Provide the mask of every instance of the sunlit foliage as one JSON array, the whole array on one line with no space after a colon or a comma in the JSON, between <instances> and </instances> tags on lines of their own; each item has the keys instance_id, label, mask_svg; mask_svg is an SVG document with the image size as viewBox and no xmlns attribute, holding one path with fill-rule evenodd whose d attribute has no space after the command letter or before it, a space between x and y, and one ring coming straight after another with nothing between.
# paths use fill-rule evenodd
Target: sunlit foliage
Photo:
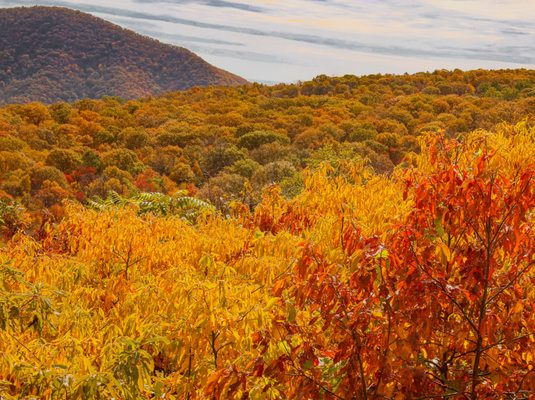
<instances>
[{"instance_id":1,"label":"sunlit foliage","mask_svg":"<svg viewBox=\"0 0 535 400\"><path fill-rule=\"evenodd\" d=\"M140 212L143 201L167 204L164 197L114 198L91 210L73 201L67 202L64 219L58 224L45 224L36 238L19 229L0 251L0 396L4 398L75 399L191 399L218 398L285 399L346 399L463 398L529 399L535 394L534 356L535 333L534 172L534 129L522 123L469 133L460 141L439 134L421 138L422 154L411 156L410 168L399 167L389 176L376 173L368 162L359 157L352 160L330 160L305 173L302 191L291 199L285 198L276 184L265 190L260 204L252 210L247 203L231 202L227 214L200 213L194 221L185 221L179 213Z\"/></svg>"},{"instance_id":2,"label":"sunlit foliage","mask_svg":"<svg viewBox=\"0 0 535 400\"><path fill-rule=\"evenodd\" d=\"M363 161L378 174L391 175L397 165L410 166L421 149L419 139L427 134L443 133L450 138L463 138L471 131L479 129L502 132L496 126L503 123L532 125L535 106L535 74L528 70L480 71L440 71L399 76L394 75L348 76L337 78L321 76L309 82L269 87L257 84L235 88L197 88L160 97L129 101L110 97L99 100L81 100L74 103L9 105L0 109L0 196L18 202L33 214L38 228L44 220L59 220L64 214L63 201L75 199L82 202L95 197L105 198L113 191L127 198L143 192L155 192L171 195L181 190L210 202L225 213L229 213L231 201L239 200L253 209L260 201L263 189L273 184L281 185L283 198L295 197L304 187L301 171L305 168L316 169L325 161L336 167L342 160ZM491 134L486 140L495 140Z\"/></svg>"}]
</instances>

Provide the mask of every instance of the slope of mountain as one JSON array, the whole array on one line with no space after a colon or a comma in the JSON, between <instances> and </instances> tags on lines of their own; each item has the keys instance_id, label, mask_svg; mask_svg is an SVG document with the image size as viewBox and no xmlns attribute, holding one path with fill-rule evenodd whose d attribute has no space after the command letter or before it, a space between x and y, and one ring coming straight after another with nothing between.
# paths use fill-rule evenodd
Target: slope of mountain
<instances>
[{"instance_id":1,"label":"slope of mountain","mask_svg":"<svg viewBox=\"0 0 535 400\"><path fill-rule=\"evenodd\" d=\"M131 98L150 95L197 86L222 85L237 85L247 83L244 79L211 65L193 53L183 48L161 43L88 14L64 8L39 6L0 9L0 101L5 103L34 101L51 102L62 100L71 101L83 98L97 98L107 95L118 95L124 98Z\"/></svg>"}]
</instances>

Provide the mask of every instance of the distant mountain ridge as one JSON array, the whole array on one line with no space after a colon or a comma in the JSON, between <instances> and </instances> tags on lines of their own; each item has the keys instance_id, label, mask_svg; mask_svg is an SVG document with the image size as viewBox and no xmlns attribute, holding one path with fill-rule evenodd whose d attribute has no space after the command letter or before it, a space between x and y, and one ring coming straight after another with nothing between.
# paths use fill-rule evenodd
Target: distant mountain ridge
<instances>
[{"instance_id":1,"label":"distant mountain ridge","mask_svg":"<svg viewBox=\"0 0 535 400\"><path fill-rule=\"evenodd\" d=\"M73 101L84 98L99 98L103 96L119 96L125 98L134 98L200 86L222 85L233 86L248 83L245 79L213 66L187 49L162 43L88 14L66 8L37 6L0 9L0 103L11 103Z\"/></svg>"}]
</instances>

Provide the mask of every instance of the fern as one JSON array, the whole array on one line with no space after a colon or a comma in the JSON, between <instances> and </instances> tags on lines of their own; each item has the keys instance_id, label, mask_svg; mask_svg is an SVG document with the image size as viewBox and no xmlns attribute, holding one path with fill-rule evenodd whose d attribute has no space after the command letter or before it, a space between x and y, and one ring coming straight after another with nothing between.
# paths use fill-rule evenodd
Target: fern
<instances>
[{"instance_id":1,"label":"fern","mask_svg":"<svg viewBox=\"0 0 535 400\"><path fill-rule=\"evenodd\" d=\"M103 199L98 197L87 201L87 206L92 209L99 211L103 211L112 208L122 208L128 206L132 206L136 207L139 215L150 213L161 216L177 215L186 220L193 222L201 213L212 212L216 209L210 204L194 197L186 196L186 192L182 191L178 192L171 196L155 192L143 192L130 197L124 197L114 191L110 191L107 198Z\"/></svg>"}]
</instances>

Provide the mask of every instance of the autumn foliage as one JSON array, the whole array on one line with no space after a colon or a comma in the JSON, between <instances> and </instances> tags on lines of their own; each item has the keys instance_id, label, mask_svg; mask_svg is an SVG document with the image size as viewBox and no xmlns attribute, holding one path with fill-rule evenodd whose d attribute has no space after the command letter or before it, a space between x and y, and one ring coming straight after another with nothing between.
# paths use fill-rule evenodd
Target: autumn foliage
<instances>
[{"instance_id":1,"label":"autumn foliage","mask_svg":"<svg viewBox=\"0 0 535 400\"><path fill-rule=\"evenodd\" d=\"M348 223L340 233L340 260L332 261L329 253L307 243L291 274L274 284L274 294L280 297L287 311L275 317L273 329L258 332L254 340L264 356L259 359L252 375L268 376L287 389L285 394L293 398L424 398L527 398L533 394L535 381L533 376L534 282L533 267L535 263L532 219L535 202L533 166L517 168L512 176L491 166L496 150L483 149L479 155L461 150L458 143L438 137L429 144L431 172L407 171L406 187L414 187L411 210L401 224L394 224L383 237L364 235L358 224Z\"/></svg>"},{"instance_id":2,"label":"autumn foliage","mask_svg":"<svg viewBox=\"0 0 535 400\"><path fill-rule=\"evenodd\" d=\"M422 153L413 157L410 168L397 167L390 176L378 174L363 160L328 162L304 173L304 189L292 199L285 198L277 185L268 189L256 209L235 201L226 215L210 211L191 220L149 212L141 213L137 203L93 211L73 202L67 204L65 218L58 224L45 224L36 238L19 230L0 251L0 353L0 395L4 398L81 399L104 398L129 399L152 398L177 399L412 399L443 398L468 399L530 399L535 393L534 353L535 335L534 172L535 130L526 123L499 126L494 132L475 131L458 140L439 133L420 138Z\"/></svg>"},{"instance_id":3,"label":"autumn foliage","mask_svg":"<svg viewBox=\"0 0 535 400\"><path fill-rule=\"evenodd\" d=\"M157 192L170 195L181 189L208 201L228 215L232 201L240 201L253 210L260 202L265 188L278 183L283 198L293 198L305 187L301 171L307 168L314 170L325 162L335 166L349 160L356 163L366 160L376 173L389 175L399 165L410 166L421 149L419 138L428 133L443 133L447 136L461 139L475 129L495 130L501 124L533 123L535 104L535 73L529 70L475 71L464 72L458 70L408 75L383 75L331 77L320 76L311 81L271 87L257 84L235 88L209 87L171 93L161 97L132 100L108 97L101 100L86 100L48 105L37 103L10 105L0 108L0 198L26 209L34 221L28 229L38 229L45 220L60 220L64 213L62 201L75 199L83 203L96 197L106 198L111 191L124 196L135 196L142 192Z\"/></svg>"}]
</instances>

